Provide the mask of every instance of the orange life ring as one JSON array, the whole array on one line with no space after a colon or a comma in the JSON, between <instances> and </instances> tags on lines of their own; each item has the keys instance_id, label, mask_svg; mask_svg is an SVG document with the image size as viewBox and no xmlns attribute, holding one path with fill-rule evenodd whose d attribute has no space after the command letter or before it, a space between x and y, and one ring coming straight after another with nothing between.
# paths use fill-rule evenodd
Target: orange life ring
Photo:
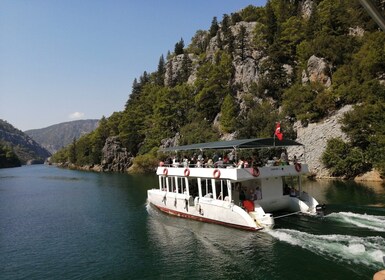
<instances>
[{"instance_id":1,"label":"orange life ring","mask_svg":"<svg viewBox=\"0 0 385 280\"><path fill-rule=\"evenodd\" d=\"M301 164L299 163L295 163L295 170L298 172L302 171L301 170Z\"/></svg>"},{"instance_id":2,"label":"orange life ring","mask_svg":"<svg viewBox=\"0 0 385 280\"><path fill-rule=\"evenodd\" d=\"M166 168L163 169L163 174L167 176L168 174L168 169Z\"/></svg>"},{"instance_id":3,"label":"orange life ring","mask_svg":"<svg viewBox=\"0 0 385 280\"><path fill-rule=\"evenodd\" d=\"M184 171L184 176L188 177L190 175L190 171L187 167Z\"/></svg>"},{"instance_id":4,"label":"orange life ring","mask_svg":"<svg viewBox=\"0 0 385 280\"><path fill-rule=\"evenodd\" d=\"M220 179L221 172L220 174L220 170L216 169L213 171L213 174L214 178L218 179L219 177Z\"/></svg>"},{"instance_id":5,"label":"orange life ring","mask_svg":"<svg viewBox=\"0 0 385 280\"><path fill-rule=\"evenodd\" d=\"M251 169L251 173L254 177L258 177L260 175L260 171L259 171L258 167L254 167Z\"/></svg>"}]
</instances>

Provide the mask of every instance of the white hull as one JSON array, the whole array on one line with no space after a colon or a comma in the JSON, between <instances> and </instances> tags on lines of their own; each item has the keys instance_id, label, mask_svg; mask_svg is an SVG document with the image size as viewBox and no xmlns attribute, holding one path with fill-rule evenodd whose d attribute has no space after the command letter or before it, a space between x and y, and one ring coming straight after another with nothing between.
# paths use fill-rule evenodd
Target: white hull
<instances>
[{"instance_id":1,"label":"white hull","mask_svg":"<svg viewBox=\"0 0 385 280\"><path fill-rule=\"evenodd\" d=\"M189 200L185 194L169 193L155 189L155 190L148 190L148 202L150 203L163 212L181 217L186 218L238 228L249 230L260 230L265 228L263 225L258 225L250 215L240 207L229 201L220 200L202 197L201 199L196 198L193 202L191 196Z\"/></svg>"}]
</instances>

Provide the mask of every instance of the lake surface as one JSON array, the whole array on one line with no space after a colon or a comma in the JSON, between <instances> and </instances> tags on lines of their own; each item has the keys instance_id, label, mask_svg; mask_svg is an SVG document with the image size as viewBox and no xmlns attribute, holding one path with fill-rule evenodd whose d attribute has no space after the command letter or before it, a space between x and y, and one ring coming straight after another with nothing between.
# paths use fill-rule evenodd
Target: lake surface
<instances>
[{"instance_id":1,"label":"lake surface","mask_svg":"<svg viewBox=\"0 0 385 280\"><path fill-rule=\"evenodd\" d=\"M248 279L372 279L374 272L384 268L382 257L385 253L385 187L380 184L363 185L351 182L329 181L324 182L312 181L304 183L304 189L313 195L319 202L327 204L327 212L324 218L317 217L293 216L277 219L274 230L263 232L250 232L168 216L146 205L146 190L157 186L157 178L153 175L104 174L67 170L49 166L25 166L11 169L0 169L0 279Z\"/></svg>"}]
</instances>

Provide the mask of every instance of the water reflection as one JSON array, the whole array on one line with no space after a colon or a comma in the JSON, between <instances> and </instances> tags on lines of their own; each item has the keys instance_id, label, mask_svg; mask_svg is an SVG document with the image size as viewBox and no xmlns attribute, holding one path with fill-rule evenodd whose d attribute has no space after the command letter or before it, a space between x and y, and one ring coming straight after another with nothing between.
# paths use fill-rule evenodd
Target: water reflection
<instances>
[{"instance_id":1,"label":"water reflection","mask_svg":"<svg viewBox=\"0 0 385 280\"><path fill-rule=\"evenodd\" d=\"M192 265L201 270L202 274L208 275L220 267L223 275L223 279L234 279L233 275L254 275L259 274L266 275L270 270L274 270L274 260L276 257L274 253L274 246L277 241L275 238L265 232L250 232L186 219L178 218L165 214L152 207L147 205L147 210L149 214L148 225L149 234L156 249L162 256L162 261L164 270L173 270L174 265L181 266L181 262L188 266Z\"/></svg>"},{"instance_id":2,"label":"water reflection","mask_svg":"<svg viewBox=\"0 0 385 280\"><path fill-rule=\"evenodd\" d=\"M380 182L366 182L364 183L352 181L332 180L308 180L304 182L304 189L316 198L320 203L333 204L358 205L372 206L381 207L385 207L385 184Z\"/></svg>"}]
</instances>

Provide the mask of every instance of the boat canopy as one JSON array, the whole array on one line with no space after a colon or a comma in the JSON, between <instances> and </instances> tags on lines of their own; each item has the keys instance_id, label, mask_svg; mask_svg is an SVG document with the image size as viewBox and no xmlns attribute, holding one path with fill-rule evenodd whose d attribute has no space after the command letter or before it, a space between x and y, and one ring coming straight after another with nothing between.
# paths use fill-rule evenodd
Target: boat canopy
<instances>
[{"instance_id":1,"label":"boat canopy","mask_svg":"<svg viewBox=\"0 0 385 280\"><path fill-rule=\"evenodd\" d=\"M299 146L303 146L302 144L293 140L287 139L279 140L276 138L256 138L252 139L245 139L225 141L221 141L202 143L180 146L170 147L162 149L162 151L178 151L195 150L218 149L252 149L265 148L278 147Z\"/></svg>"}]
</instances>

